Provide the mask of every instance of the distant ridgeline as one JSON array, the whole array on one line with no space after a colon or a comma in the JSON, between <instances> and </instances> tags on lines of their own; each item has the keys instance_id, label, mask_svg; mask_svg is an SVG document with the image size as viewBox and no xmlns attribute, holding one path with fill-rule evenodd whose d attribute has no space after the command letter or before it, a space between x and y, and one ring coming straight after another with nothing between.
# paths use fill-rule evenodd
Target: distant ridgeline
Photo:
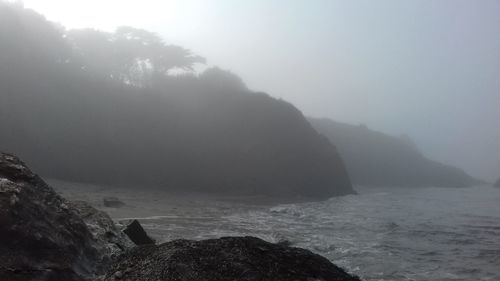
<instances>
[{"instance_id":1,"label":"distant ridgeline","mask_svg":"<svg viewBox=\"0 0 500 281\"><path fill-rule=\"evenodd\" d=\"M314 130L299 110L287 102L271 98L267 94L251 92L236 75L213 67L199 74L191 71L197 63L203 63L204 59L179 46L167 45L153 33L128 27L118 28L113 34L92 30L66 30L45 20L42 16L17 4L0 3L0 150L17 154L44 176L76 181L158 187L171 189L242 194L267 194L283 196L306 196L325 197L353 193L345 168L334 146Z\"/></svg>"},{"instance_id":2,"label":"distant ridgeline","mask_svg":"<svg viewBox=\"0 0 500 281\"><path fill-rule=\"evenodd\" d=\"M351 179L354 184L378 186L429 186L452 187L464 187L481 183L482 182L470 176L458 168L433 161L425 157L409 139L395 137L371 130L364 126L356 126L337 122L327 119L315 119L308 119L318 132L328 137L336 146L347 167Z\"/></svg>"}]
</instances>

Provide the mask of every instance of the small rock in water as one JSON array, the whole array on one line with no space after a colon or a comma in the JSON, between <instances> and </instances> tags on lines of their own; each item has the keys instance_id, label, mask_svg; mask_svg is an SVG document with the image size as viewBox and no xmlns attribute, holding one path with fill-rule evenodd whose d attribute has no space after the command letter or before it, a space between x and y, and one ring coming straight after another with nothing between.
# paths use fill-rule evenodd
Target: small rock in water
<instances>
[{"instance_id":1,"label":"small rock in water","mask_svg":"<svg viewBox=\"0 0 500 281\"><path fill-rule=\"evenodd\" d=\"M104 197L103 200L103 205L106 207L118 208L124 206L125 204L117 198L115 197Z\"/></svg>"},{"instance_id":2,"label":"small rock in water","mask_svg":"<svg viewBox=\"0 0 500 281\"><path fill-rule=\"evenodd\" d=\"M143 228L137 220L133 220L130 224L127 225L123 231L136 245L140 245L155 244L154 240L148 236L144 229Z\"/></svg>"}]
</instances>

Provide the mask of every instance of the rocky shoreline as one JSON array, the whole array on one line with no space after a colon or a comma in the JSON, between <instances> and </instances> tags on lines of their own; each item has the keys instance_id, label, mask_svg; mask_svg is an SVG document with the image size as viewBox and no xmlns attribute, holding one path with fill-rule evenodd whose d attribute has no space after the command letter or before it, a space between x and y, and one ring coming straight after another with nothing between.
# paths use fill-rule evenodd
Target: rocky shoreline
<instances>
[{"instance_id":1,"label":"rocky shoreline","mask_svg":"<svg viewBox=\"0 0 500 281\"><path fill-rule=\"evenodd\" d=\"M133 235L117 226L105 212L97 210L84 201L69 201L58 194L38 176L16 157L8 154L0 153L0 237L3 242L0 246L0 280L10 280L14 281L35 280L45 281L54 280L198 280L361 280L357 277L349 274L326 259L309 251L284 244L273 244L254 237L227 237L200 241L176 240L161 244L135 245L126 234Z\"/></svg>"}]
</instances>

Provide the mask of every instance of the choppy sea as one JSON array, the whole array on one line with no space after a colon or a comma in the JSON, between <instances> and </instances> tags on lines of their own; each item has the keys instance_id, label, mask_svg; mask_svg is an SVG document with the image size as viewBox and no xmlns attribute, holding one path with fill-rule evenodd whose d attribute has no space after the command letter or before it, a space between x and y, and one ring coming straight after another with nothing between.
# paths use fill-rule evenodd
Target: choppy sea
<instances>
[{"instance_id":1,"label":"choppy sea","mask_svg":"<svg viewBox=\"0 0 500 281\"><path fill-rule=\"evenodd\" d=\"M271 242L287 240L295 246L309 249L328 258L334 263L359 276L364 280L392 280L396 281L409 280L500 280L500 189L491 187L455 188L377 188L357 187L358 195L332 198L326 201L268 206L263 207L228 203L209 207L205 206L188 214L163 214L142 218L141 222L158 240L165 241L181 238L192 239L202 239L229 236L252 235Z\"/></svg>"}]
</instances>

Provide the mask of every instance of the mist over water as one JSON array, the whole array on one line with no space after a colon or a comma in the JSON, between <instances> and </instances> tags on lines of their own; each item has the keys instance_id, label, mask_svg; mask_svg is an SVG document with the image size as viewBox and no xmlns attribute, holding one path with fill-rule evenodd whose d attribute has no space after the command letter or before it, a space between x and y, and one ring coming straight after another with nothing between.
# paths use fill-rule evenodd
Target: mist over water
<instances>
[{"instance_id":1,"label":"mist over water","mask_svg":"<svg viewBox=\"0 0 500 281\"><path fill-rule=\"evenodd\" d=\"M295 246L309 249L324 256L368 281L385 280L441 281L446 280L499 280L500 274L498 267L500 260L500 190L488 187L476 187L465 189L439 188L405 189L389 188L369 188L357 187L359 195L334 198L321 202L316 202L267 206L239 204L223 201L195 211L187 216L182 213L170 213L165 216L151 216L141 219L141 223L153 234L164 242L173 239L204 239L224 236L253 235L272 242L288 240Z\"/></svg>"}]
</instances>

